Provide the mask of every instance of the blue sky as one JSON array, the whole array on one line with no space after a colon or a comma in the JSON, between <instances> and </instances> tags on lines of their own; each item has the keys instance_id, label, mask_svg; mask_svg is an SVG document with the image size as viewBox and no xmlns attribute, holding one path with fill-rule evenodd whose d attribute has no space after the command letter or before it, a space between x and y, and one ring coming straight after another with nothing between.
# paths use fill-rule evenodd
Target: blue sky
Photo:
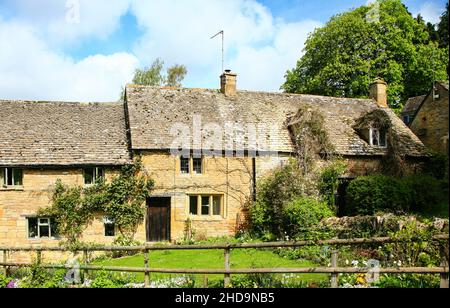
<instances>
[{"instance_id":1,"label":"blue sky","mask_svg":"<svg viewBox=\"0 0 450 308\"><path fill-rule=\"evenodd\" d=\"M221 69L220 39L210 40L210 36L224 29L226 46L226 66L238 73L238 88L252 90L277 91L283 81L286 70L292 68L301 54L307 36L314 28L322 26L331 16L367 4L366 0L191 0L146 0L0 0L0 99L15 99L82 101L113 101L117 99L123 85L131 81L134 69L148 65L159 56L169 65L177 63L186 64L189 73L183 85L187 87L218 88ZM436 23L444 9L446 0L403 0L413 15L421 14L427 21Z\"/></svg>"}]
</instances>

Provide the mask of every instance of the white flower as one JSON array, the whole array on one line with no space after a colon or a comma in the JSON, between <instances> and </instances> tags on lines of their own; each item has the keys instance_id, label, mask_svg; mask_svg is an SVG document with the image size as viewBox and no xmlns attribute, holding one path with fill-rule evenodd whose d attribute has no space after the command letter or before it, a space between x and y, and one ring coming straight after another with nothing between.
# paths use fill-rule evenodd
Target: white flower
<instances>
[{"instance_id":1,"label":"white flower","mask_svg":"<svg viewBox=\"0 0 450 308\"><path fill-rule=\"evenodd\" d=\"M355 260L354 260L351 262L352 266L357 267L359 265L359 261Z\"/></svg>"}]
</instances>

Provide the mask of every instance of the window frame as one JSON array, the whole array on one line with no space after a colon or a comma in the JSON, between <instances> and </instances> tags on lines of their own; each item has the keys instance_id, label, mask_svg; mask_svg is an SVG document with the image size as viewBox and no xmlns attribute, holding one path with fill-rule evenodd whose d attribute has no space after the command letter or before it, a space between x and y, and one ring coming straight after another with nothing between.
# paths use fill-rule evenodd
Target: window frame
<instances>
[{"instance_id":1,"label":"window frame","mask_svg":"<svg viewBox=\"0 0 450 308\"><path fill-rule=\"evenodd\" d=\"M115 237L116 235L116 226L114 220L110 217L106 216L103 218L104 236L107 237ZM107 225L110 226L112 226L113 230L113 235L108 235L107 232Z\"/></svg>"},{"instance_id":2,"label":"window frame","mask_svg":"<svg viewBox=\"0 0 450 308\"><path fill-rule=\"evenodd\" d=\"M215 218L224 217L225 208L224 203L224 195L220 194L189 194L188 197L188 201L187 210L189 215L200 218L212 217ZM191 199L195 197L197 204L197 213L192 213L191 208ZM217 200L219 197L220 206L220 214L215 214L214 203L215 199ZM203 208L205 207L203 202L204 198L208 198L208 214L203 214Z\"/></svg>"},{"instance_id":3,"label":"window frame","mask_svg":"<svg viewBox=\"0 0 450 308\"><path fill-rule=\"evenodd\" d=\"M28 239L32 240L36 240L49 239L49 240L56 239L58 238L57 230L52 230L53 227L55 227L54 221L52 218L48 217L27 217L27 235ZM32 219L36 220L36 236L31 238L30 233L30 220ZM48 227L48 236L41 236L41 227ZM42 221L47 220L46 224Z\"/></svg>"},{"instance_id":4,"label":"window frame","mask_svg":"<svg viewBox=\"0 0 450 308\"><path fill-rule=\"evenodd\" d=\"M371 146L381 148L387 148L387 131L382 129L376 128L370 128L369 131L369 142ZM374 143L374 135L376 136L377 144ZM383 136L384 135L383 141L381 137Z\"/></svg>"},{"instance_id":5,"label":"window frame","mask_svg":"<svg viewBox=\"0 0 450 308\"><path fill-rule=\"evenodd\" d=\"M1 185L0 187L7 188L12 188L23 187L23 169L21 168L9 167L2 167L1 169L0 167L1 172L0 173ZM20 172L20 178L19 176L18 184L14 184L16 183L16 179L15 175L16 171ZM11 178L11 184L8 184L8 183Z\"/></svg>"},{"instance_id":6,"label":"window frame","mask_svg":"<svg viewBox=\"0 0 450 308\"><path fill-rule=\"evenodd\" d=\"M191 174L191 157L180 156L180 173L184 175L188 175ZM185 164L187 160L187 170L186 172L186 168Z\"/></svg>"},{"instance_id":7,"label":"window frame","mask_svg":"<svg viewBox=\"0 0 450 308\"><path fill-rule=\"evenodd\" d=\"M99 179L103 179L103 181L106 177L105 167L91 167L89 168L84 168L83 171L83 177L84 185L86 186L90 186L95 185L98 181ZM86 183L86 174L89 174L87 171L89 170L90 172L92 169L92 174L90 174L92 176L92 183Z\"/></svg>"},{"instance_id":8,"label":"window frame","mask_svg":"<svg viewBox=\"0 0 450 308\"><path fill-rule=\"evenodd\" d=\"M180 165L179 163L180 173L183 175L202 175L205 173L204 162L204 158L203 156L197 157L193 155L189 155L189 157L184 156L180 156ZM195 163L196 161L200 161L200 172L197 172L199 168L196 168ZM183 165L187 160L187 164L188 172L184 171L187 169Z\"/></svg>"}]
</instances>

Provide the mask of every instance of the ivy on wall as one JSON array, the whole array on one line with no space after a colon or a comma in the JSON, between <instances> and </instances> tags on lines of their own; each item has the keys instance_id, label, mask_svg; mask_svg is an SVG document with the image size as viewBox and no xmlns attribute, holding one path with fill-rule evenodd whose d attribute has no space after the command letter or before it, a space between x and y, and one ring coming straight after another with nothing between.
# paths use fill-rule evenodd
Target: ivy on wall
<instances>
[{"instance_id":1,"label":"ivy on wall","mask_svg":"<svg viewBox=\"0 0 450 308\"><path fill-rule=\"evenodd\" d=\"M91 224L94 219L96 214L101 213L113 219L116 226L120 233L121 238L130 242L132 241L139 225L144 221L145 213L145 201L150 196L154 186L154 181L143 171L141 162L138 160L132 165L127 165L122 168L120 174L112 179L111 182L99 181L92 186L84 188L79 186L71 187L64 184L59 179L52 192L52 202L51 206L39 210L38 216L50 216L55 220L58 229L58 233L66 239L68 245L75 245L80 242L83 231Z\"/></svg>"}]
</instances>

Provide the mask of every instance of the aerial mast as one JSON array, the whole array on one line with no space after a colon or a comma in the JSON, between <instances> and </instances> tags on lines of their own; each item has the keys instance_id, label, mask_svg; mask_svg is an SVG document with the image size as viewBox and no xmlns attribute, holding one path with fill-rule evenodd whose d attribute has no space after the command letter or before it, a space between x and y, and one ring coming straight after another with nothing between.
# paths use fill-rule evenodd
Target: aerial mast
<instances>
[{"instance_id":1,"label":"aerial mast","mask_svg":"<svg viewBox=\"0 0 450 308\"><path fill-rule=\"evenodd\" d=\"M224 32L223 30L219 32L210 38L211 39L212 39L220 35L222 36L222 74L224 71Z\"/></svg>"}]
</instances>

